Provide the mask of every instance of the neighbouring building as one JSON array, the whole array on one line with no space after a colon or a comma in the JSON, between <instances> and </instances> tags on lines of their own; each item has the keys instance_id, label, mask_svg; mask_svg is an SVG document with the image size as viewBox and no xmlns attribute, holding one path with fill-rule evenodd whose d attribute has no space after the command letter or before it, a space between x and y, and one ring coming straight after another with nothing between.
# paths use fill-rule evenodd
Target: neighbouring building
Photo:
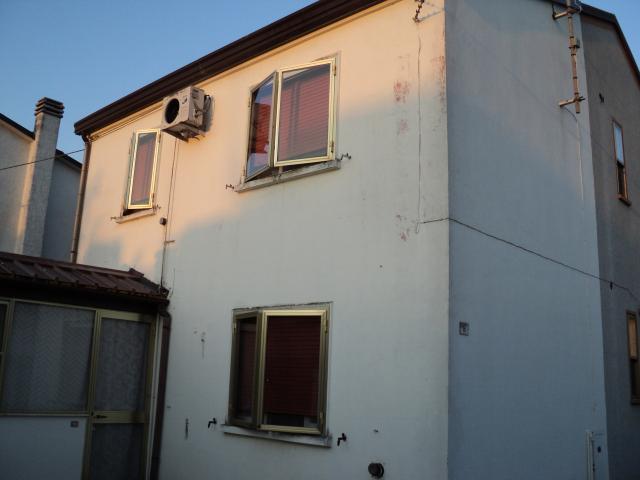
<instances>
[{"instance_id":1,"label":"neighbouring building","mask_svg":"<svg viewBox=\"0 0 640 480\"><path fill-rule=\"evenodd\" d=\"M614 16L590 7L573 5L566 16L560 3L546 0L324 0L313 4L153 82L75 123L86 145L72 253L78 272L68 264L51 266L73 276L86 277L97 293L112 273L120 295L133 296L122 286L145 275L143 296L152 308L99 304L92 307L96 321L88 384L79 380L79 406L37 403L41 397L26 390L23 410L9 412L15 394L4 379L0 399L0 421L24 430L15 439L25 442L32 430L56 443L69 434L67 421L43 431L33 418L52 422L64 415L82 420L85 436L56 454L58 464L71 457L86 478L353 479L521 480L553 479L624 480L636 478L638 359L637 349L638 277L630 263L638 231L633 219L638 136L618 133L614 125L633 131L639 123L637 71ZM31 294L6 288L5 357L29 327ZM135 311L155 327L152 354L146 337L122 328L117 339L103 345L104 318L130 319ZM49 270L20 256L6 275L27 270L41 283ZM18 452L8 457L9 479L22 478ZM116 373L100 371L102 351L115 355ZM98 391L121 400L117 408L97 401ZM15 371L10 359L0 366L0 380ZM49 470L32 463L32 479ZM147 351L137 370L128 365ZM568 44L575 54L577 85ZM99 377L114 379L101 390ZM28 368L39 369L33 353Z\"/></svg>"},{"instance_id":2,"label":"neighbouring building","mask_svg":"<svg viewBox=\"0 0 640 480\"><path fill-rule=\"evenodd\" d=\"M611 479L634 479L640 476L640 367L638 357L638 312L640 305L640 257L637 253L640 242L640 72L615 16L596 10L597 14L585 16L583 23L584 41L594 169L599 255L604 346L608 438Z\"/></svg>"},{"instance_id":3,"label":"neighbouring building","mask_svg":"<svg viewBox=\"0 0 640 480\"><path fill-rule=\"evenodd\" d=\"M0 114L0 226L0 251L65 260L69 260L72 239L81 169L81 164L56 148L60 123L64 110L63 103L44 97L36 103L34 131L30 131L4 115Z\"/></svg>"}]
</instances>

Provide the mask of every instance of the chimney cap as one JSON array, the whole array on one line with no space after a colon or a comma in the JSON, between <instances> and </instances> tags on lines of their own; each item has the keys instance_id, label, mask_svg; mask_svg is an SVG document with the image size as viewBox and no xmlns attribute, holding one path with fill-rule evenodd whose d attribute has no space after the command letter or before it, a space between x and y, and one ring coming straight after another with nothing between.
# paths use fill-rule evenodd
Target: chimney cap
<instances>
[{"instance_id":1,"label":"chimney cap","mask_svg":"<svg viewBox=\"0 0 640 480\"><path fill-rule=\"evenodd\" d=\"M64 108L64 103L51 99L47 97L44 97L37 102L34 115L38 115L41 113L48 114L59 118L63 118Z\"/></svg>"}]
</instances>

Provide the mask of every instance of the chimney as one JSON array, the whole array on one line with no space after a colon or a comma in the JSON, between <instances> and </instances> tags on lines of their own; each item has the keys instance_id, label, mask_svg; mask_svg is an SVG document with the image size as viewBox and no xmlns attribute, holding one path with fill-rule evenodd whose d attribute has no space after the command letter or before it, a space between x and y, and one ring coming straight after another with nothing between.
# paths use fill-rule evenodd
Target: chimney
<instances>
[{"instance_id":1,"label":"chimney","mask_svg":"<svg viewBox=\"0 0 640 480\"><path fill-rule=\"evenodd\" d=\"M22 253L26 255L40 256L42 252L49 195L53 173L54 160L55 156L60 123L64 110L64 106L61 102L45 97L36 102L34 131L35 139L29 161L33 162L27 168L23 197L24 213L24 232Z\"/></svg>"}]
</instances>

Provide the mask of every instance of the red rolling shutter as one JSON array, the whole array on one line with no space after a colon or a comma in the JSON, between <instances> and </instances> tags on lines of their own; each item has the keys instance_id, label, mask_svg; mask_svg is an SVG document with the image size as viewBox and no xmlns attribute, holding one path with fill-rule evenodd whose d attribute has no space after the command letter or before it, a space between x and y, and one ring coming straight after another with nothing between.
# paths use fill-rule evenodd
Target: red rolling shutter
<instances>
[{"instance_id":1,"label":"red rolling shutter","mask_svg":"<svg viewBox=\"0 0 640 480\"><path fill-rule=\"evenodd\" d=\"M267 329L264 395L264 414L283 414L316 417L318 410L318 398L320 357L321 317L291 317L269 316Z\"/></svg>"},{"instance_id":2,"label":"red rolling shutter","mask_svg":"<svg viewBox=\"0 0 640 480\"><path fill-rule=\"evenodd\" d=\"M330 85L331 65L326 64L305 69L283 72L280 100L278 151L278 160L282 161L326 156L328 144Z\"/></svg>"}]
</instances>

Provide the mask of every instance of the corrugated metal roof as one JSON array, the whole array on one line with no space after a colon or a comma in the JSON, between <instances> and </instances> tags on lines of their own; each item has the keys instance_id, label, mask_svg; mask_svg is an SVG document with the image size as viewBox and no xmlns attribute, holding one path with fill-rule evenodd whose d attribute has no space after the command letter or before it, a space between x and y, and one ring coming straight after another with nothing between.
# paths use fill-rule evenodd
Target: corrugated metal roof
<instances>
[{"instance_id":1,"label":"corrugated metal roof","mask_svg":"<svg viewBox=\"0 0 640 480\"><path fill-rule=\"evenodd\" d=\"M126 271L111 269L14 254L4 252L0 252L0 281L8 281L42 287L60 287L132 299L138 298L166 304L168 291L155 283L145 278L143 274L133 269Z\"/></svg>"}]
</instances>

